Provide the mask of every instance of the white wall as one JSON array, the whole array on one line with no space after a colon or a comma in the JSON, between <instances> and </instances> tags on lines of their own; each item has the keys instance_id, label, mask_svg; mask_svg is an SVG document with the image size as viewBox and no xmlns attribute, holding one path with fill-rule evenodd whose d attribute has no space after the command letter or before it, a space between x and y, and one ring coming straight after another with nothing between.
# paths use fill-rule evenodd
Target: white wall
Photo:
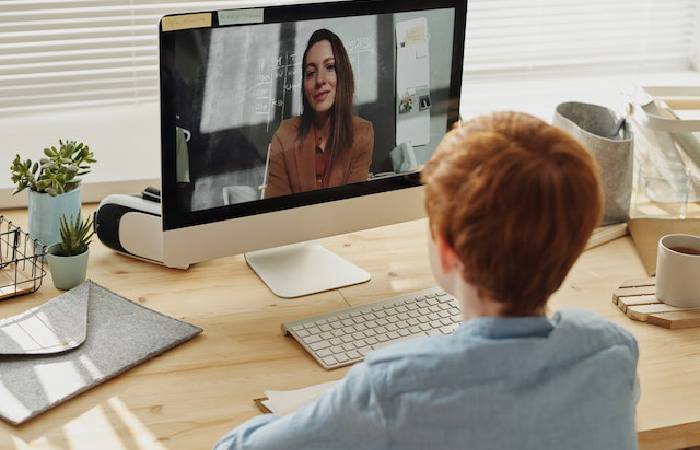
<instances>
[{"instance_id":1,"label":"white wall","mask_svg":"<svg viewBox=\"0 0 700 450\"><path fill-rule=\"evenodd\" d=\"M97 160L91 173L83 177L82 199L87 202L98 201L110 192L131 192L159 182L160 174L160 126L158 102L150 102L106 107L78 108L0 119L0 134L3 138L0 150L0 207L17 206L26 203L26 194L10 195L13 189L9 167L16 152L26 159L38 160L43 154L43 148L52 145L58 145L58 140L77 140L89 145Z\"/></svg>"}]
</instances>

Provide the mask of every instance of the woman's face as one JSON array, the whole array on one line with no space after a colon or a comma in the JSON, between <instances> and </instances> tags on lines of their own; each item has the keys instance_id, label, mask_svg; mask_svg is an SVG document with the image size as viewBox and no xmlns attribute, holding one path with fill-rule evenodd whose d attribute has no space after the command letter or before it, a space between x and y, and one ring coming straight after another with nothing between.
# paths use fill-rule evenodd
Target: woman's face
<instances>
[{"instance_id":1,"label":"woman's face","mask_svg":"<svg viewBox=\"0 0 700 450\"><path fill-rule=\"evenodd\" d=\"M337 78L335 60L330 41L324 40L315 43L307 53L305 62L303 87L305 96L308 103L316 113L324 113L329 111L334 104L335 100Z\"/></svg>"}]
</instances>

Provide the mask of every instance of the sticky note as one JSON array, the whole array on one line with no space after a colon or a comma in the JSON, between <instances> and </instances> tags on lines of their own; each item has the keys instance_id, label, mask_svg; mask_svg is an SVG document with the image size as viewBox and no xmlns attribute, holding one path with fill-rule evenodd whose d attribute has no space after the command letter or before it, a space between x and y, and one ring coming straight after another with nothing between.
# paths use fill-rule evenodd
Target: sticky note
<instances>
[{"instance_id":1,"label":"sticky note","mask_svg":"<svg viewBox=\"0 0 700 450\"><path fill-rule=\"evenodd\" d=\"M426 41L426 33L425 24L421 23L412 27L407 30L406 34L406 38L405 40L407 44L413 44Z\"/></svg>"},{"instance_id":2,"label":"sticky note","mask_svg":"<svg viewBox=\"0 0 700 450\"><path fill-rule=\"evenodd\" d=\"M161 23L163 32L195 28L204 28L212 26L212 13L198 13L194 14L188 14L163 17Z\"/></svg>"},{"instance_id":3,"label":"sticky note","mask_svg":"<svg viewBox=\"0 0 700 450\"><path fill-rule=\"evenodd\" d=\"M230 25L264 23L264 8L249 8L238 10L222 11L218 12L219 25L223 26Z\"/></svg>"}]
</instances>

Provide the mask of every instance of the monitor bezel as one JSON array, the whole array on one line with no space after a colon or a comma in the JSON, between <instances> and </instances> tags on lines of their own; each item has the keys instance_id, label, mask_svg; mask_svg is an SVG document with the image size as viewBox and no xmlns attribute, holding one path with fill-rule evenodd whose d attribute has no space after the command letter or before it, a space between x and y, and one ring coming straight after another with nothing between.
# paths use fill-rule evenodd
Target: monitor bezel
<instances>
[{"instance_id":1,"label":"monitor bezel","mask_svg":"<svg viewBox=\"0 0 700 450\"><path fill-rule=\"evenodd\" d=\"M420 172L384 178L319 190L297 193L285 196L227 205L204 210L178 211L177 204L176 158L174 152L166 152L165 149L175 148L175 131L176 121L173 107L166 95L167 65L163 63L172 52L174 42L170 37L179 31L163 31L161 18L159 37L160 71L162 214L164 231L290 209L327 202L337 201L390 191L420 186ZM447 111L447 132L458 119L463 69L467 0L432 0L427 8L424 0L358 0L352 1L298 4L278 6L235 8L236 10L255 9L264 9L264 24L328 18L421 11L454 7L453 53ZM245 26L251 24L229 25L218 25L218 11L210 11L212 15L212 28L235 26ZM179 16L184 14L174 14L163 17Z\"/></svg>"}]
</instances>

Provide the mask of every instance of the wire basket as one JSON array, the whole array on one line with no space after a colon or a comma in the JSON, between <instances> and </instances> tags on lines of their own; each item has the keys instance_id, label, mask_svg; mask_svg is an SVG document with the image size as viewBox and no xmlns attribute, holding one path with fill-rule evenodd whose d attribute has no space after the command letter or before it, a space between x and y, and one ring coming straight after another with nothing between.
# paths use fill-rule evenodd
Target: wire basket
<instances>
[{"instance_id":1,"label":"wire basket","mask_svg":"<svg viewBox=\"0 0 700 450\"><path fill-rule=\"evenodd\" d=\"M22 231L22 229L0 215L0 300L20 295L36 292L41 285L45 274L44 264L46 260L46 245Z\"/></svg>"}]
</instances>

